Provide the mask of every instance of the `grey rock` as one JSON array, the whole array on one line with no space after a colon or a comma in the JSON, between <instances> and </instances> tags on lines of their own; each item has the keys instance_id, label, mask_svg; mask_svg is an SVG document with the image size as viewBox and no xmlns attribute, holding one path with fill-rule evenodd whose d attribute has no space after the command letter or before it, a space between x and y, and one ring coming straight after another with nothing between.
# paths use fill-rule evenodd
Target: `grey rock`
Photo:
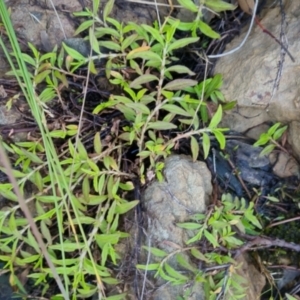
<instances>
[{"instance_id":1,"label":"grey rock","mask_svg":"<svg viewBox=\"0 0 300 300\"><path fill-rule=\"evenodd\" d=\"M240 267L236 269L237 274L244 278L246 280L240 284L243 287L247 289L246 295L242 298L240 299L245 300L249 300L260 299L262 290L266 282L266 277L257 270L253 264L250 258L247 254L247 253L242 255L237 258L236 265L241 265ZM231 300L229 295L226 299L227 300Z\"/></svg>"},{"instance_id":2,"label":"grey rock","mask_svg":"<svg viewBox=\"0 0 300 300\"><path fill-rule=\"evenodd\" d=\"M292 148L293 152L298 160L299 162L300 160L300 122L296 121L292 121L294 122L289 123L288 132L288 141Z\"/></svg>"},{"instance_id":3,"label":"grey rock","mask_svg":"<svg viewBox=\"0 0 300 300\"><path fill-rule=\"evenodd\" d=\"M166 180L160 183L154 181L146 190L142 200L144 204L146 212L150 220L147 233L148 239L146 243L170 253L183 247L190 236L187 231L176 226L176 223L188 221L191 213L203 213L206 209L206 205L208 204L209 196L212 192L211 175L205 163L197 161L193 163L190 157L182 156L172 156L166 160L164 174ZM176 287L168 285L162 280L158 279L155 286L160 286L151 299L159 300L174 299L184 293L184 289L181 285ZM202 287L200 283L197 283L192 286L192 291L189 299L199 300L204 298ZM174 256L167 261L171 266L180 271L179 267ZM184 257L189 261L189 257L183 253Z\"/></svg>"},{"instance_id":4,"label":"grey rock","mask_svg":"<svg viewBox=\"0 0 300 300\"><path fill-rule=\"evenodd\" d=\"M226 99L231 100L237 100L240 110L228 116L228 120L234 123L231 129L242 131L258 124L262 123L266 120L288 122L299 119L300 107L300 58L298 54L300 45L299 35L300 17L300 1L284 1L284 6L287 24L283 29L285 33L289 51L294 55L295 63L286 55L283 64L279 88L271 99L273 89L276 79L281 50L280 46L270 37L263 33L259 27L255 26L246 43L239 51L220 59L217 64L215 69L216 73L224 74L224 85L222 89ZM262 24L273 34L279 38L281 30L281 16L279 7L267 10L265 17L261 20ZM245 33L229 44L226 50L230 50L239 45L244 37Z\"/></svg>"},{"instance_id":5,"label":"grey rock","mask_svg":"<svg viewBox=\"0 0 300 300\"><path fill-rule=\"evenodd\" d=\"M270 161L273 166L273 170L274 174L278 176L278 177L285 178L293 176L298 176L299 178L300 172L299 165L295 158L294 158L290 155L287 153L280 151L274 151L269 155Z\"/></svg>"}]
</instances>

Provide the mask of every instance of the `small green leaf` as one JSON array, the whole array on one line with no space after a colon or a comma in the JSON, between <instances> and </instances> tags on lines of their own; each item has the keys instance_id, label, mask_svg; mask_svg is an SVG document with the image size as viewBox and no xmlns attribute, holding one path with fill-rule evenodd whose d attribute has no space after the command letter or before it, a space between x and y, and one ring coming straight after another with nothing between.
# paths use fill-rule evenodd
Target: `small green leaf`
<instances>
[{"instance_id":1,"label":"small green leaf","mask_svg":"<svg viewBox=\"0 0 300 300\"><path fill-rule=\"evenodd\" d=\"M210 260L196 248L192 248L191 250L191 254L196 258L207 263L210 263Z\"/></svg>"},{"instance_id":2,"label":"small green leaf","mask_svg":"<svg viewBox=\"0 0 300 300\"><path fill-rule=\"evenodd\" d=\"M84 56L74 49L68 46L63 42L63 46L67 53L73 58L79 61L83 61L87 59Z\"/></svg>"},{"instance_id":3,"label":"small green leaf","mask_svg":"<svg viewBox=\"0 0 300 300\"><path fill-rule=\"evenodd\" d=\"M103 11L103 19L106 21L114 6L114 2L116 1L113 0L109 0L106 4ZM96 0L98 1L100 0ZM95 10L94 12L96 12Z\"/></svg>"},{"instance_id":4,"label":"small green leaf","mask_svg":"<svg viewBox=\"0 0 300 300\"><path fill-rule=\"evenodd\" d=\"M194 163L197 159L199 154L199 146L198 142L194 136L191 136L191 149L193 161Z\"/></svg>"},{"instance_id":5,"label":"small green leaf","mask_svg":"<svg viewBox=\"0 0 300 300\"><path fill-rule=\"evenodd\" d=\"M157 121L155 122L150 122L147 127L147 129L152 129L163 130L176 129L177 127L177 126L171 123L162 121Z\"/></svg>"},{"instance_id":6,"label":"small green leaf","mask_svg":"<svg viewBox=\"0 0 300 300\"><path fill-rule=\"evenodd\" d=\"M267 146L260 152L259 156L264 156L269 154L275 149L275 145L273 144L271 144Z\"/></svg>"},{"instance_id":7,"label":"small green leaf","mask_svg":"<svg viewBox=\"0 0 300 300\"><path fill-rule=\"evenodd\" d=\"M150 114L150 112L149 108L145 105L141 103L127 103L126 105L131 108L132 108L138 113L142 113L148 115Z\"/></svg>"},{"instance_id":8,"label":"small green leaf","mask_svg":"<svg viewBox=\"0 0 300 300\"><path fill-rule=\"evenodd\" d=\"M105 35L106 35L117 38L118 40L120 37L120 33L116 30L112 28L106 27L99 27L95 29L95 33L96 37L100 38Z\"/></svg>"},{"instance_id":9,"label":"small green leaf","mask_svg":"<svg viewBox=\"0 0 300 300\"><path fill-rule=\"evenodd\" d=\"M35 84L38 84L42 82L46 77L48 75L51 73L51 70L46 70L42 72L35 76L34 79Z\"/></svg>"},{"instance_id":10,"label":"small green leaf","mask_svg":"<svg viewBox=\"0 0 300 300\"><path fill-rule=\"evenodd\" d=\"M285 126L277 130L276 131L273 135L273 139L276 140L278 140L286 130L288 126Z\"/></svg>"},{"instance_id":11,"label":"small green leaf","mask_svg":"<svg viewBox=\"0 0 300 300\"><path fill-rule=\"evenodd\" d=\"M204 158L205 160L208 156L210 148L210 140L209 136L205 133L203 133L203 146Z\"/></svg>"},{"instance_id":12,"label":"small green leaf","mask_svg":"<svg viewBox=\"0 0 300 300\"><path fill-rule=\"evenodd\" d=\"M52 244L52 239L50 231L47 226L45 222L46 221L41 221L41 231L43 238L45 238L47 240L47 244L50 245Z\"/></svg>"},{"instance_id":13,"label":"small green leaf","mask_svg":"<svg viewBox=\"0 0 300 300\"><path fill-rule=\"evenodd\" d=\"M219 244L217 240L209 231L205 230L204 229L204 234L207 239L213 246L215 248L219 246Z\"/></svg>"},{"instance_id":14,"label":"small green leaf","mask_svg":"<svg viewBox=\"0 0 300 300\"><path fill-rule=\"evenodd\" d=\"M33 247L36 252L36 253L40 254L41 252L40 248L36 240L36 239L31 232L30 228L29 230L28 228L28 232L27 236L28 240L26 241L29 246Z\"/></svg>"},{"instance_id":15,"label":"small green leaf","mask_svg":"<svg viewBox=\"0 0 300 300\"><path fill-rule=\"evenodd\" d=\"M188 281L186 280L190 279L188 277L183 275L170 266L168 263L165 263L164 266L167 273L174 278L178 280Z\"/></svg>"},{"instance_id":16,"label":"small green leaf","mask_svg":"<svg viewBox=\"0 0 300 300\"><path fill-rule=\"evenodd\" d=\"M167 50L169 52L170 52L176 49L182 48L190 44L197 42L199 40L198 36L197 38L191 37L187 37L189 38L185 38L177 40L170 44Z\"/></svg>"},{"instance_id":17,"label":"small green leaf","mask_svg":"<svg viewBox=\"0 0 300 300\"><path fill-rule=\"evenodd\" d=\"M168 253L160 249L152 247L142 246L142 248L146 250L152 254L157 257L165 257L169 254Z\"/></svg>"},{"instance_id":18,"label":"small green leaf","mask_svg":"<svg viewBox=\"0 0 300 300\"><path fill-rule=\"evenodd\" d=\"M89 30L89 39L92 50L98 54L100 54L100 49L99 44L96 38L92 27L90 27Z\"/></svg>"},{"instance_id":19,"label":"small green leaf","mask_svg":"<svg viewBox=\"0 0 300 300\"><path fill-rule=\"evenodd\" d=\"M115 212L119 214L123 214L127 212L133 208L137 205L138 205L139 201L140 200L136 200L132 201L120 204L118 203L116 207Z\"/></svg>"},{"instance_id":20,"label":"small green leaf","mask_svg":"<svg viewBox=\"0 0 300 300\"><path fill-rule=\"evenodd\" d=\"M94 137L94 149L97 154L100 154L102 150L102 145L101 141L100 132L96 132L95 136Z\"/></svg>"},{"instance_id":21,"label":"small green leaf","mask_svg":"<svg viewBox=\"0 0 300 300\"><path fill-rule=\"evenodd\" d=\"M111 41L102 41L98 42L100 47L105 47L103 48L109 49L114 51L119 52L121 51L121 47L118 43Z\"/></svg>"},{"instance_id":22,"label":"small green leaf","mask_svg":"<svg viewBox=\"0 0 300 300\"><path fill-rule=\"evenodd\" d=\"M223 135L222 131L215 129L213 130L212 131L212 132L215 136L217 140L219 142L220 148L223 150L224 149L226 144L226 140L224 134Z\"/></svg>"},{"instance_id":23,"label":"small green leaf","mask_svg":"<svg viewBox=\"0 0 300 300\"><path fill-rule=\"evenodd\" d=\"M36 62L35 61L32 57L25 53L21 53L21 56L25 62L33 66L36 66Z\"/></svg>"},{"instance_id":24,"label":"small green leaf","mask_svg":"<svg viewBox=\"0 0 300 300\"><path fill-rule=\"evenodd\" d=\"M199 23L199 28L202 33L209 37L213 39L217 39L220 38L220 34L219 34L212 29L209 25L200 20Z\"/></svg>"},{"instance_id":25,"label":"small green leaf","mask_svg":"<svg viewBox=\"0 0 300 300\"><path fill-rule=\"evenodd\" d=\"M298 299L289 294L285 293L285 297L286 296L288 300L296 300Z\"/></svg>"},{"instance_id":26,"label":"small green leaf","mask_svg":"<svg viewBox=\"0 0 300 300\"><path fill-rule=\"evenodd\" d=\"M256 147L267 144L270 140L271 136L270 138L269 134L265 133L262 133L260 136L259 140L255 143L254 142L253 146Z\"/></svg>"},{"instance_id":27,"label":"small green leaf","mask_svg":"<svg viewBox=\"0 0 300 300\"><path fill-rule=\"evenodd\" d=\"M79 155L81 159L86 159L88 156L87 152L84 145L83 144L79 139L77 142L77 148Z\"/></svg>"},{"instance_id":28,"label":"small green leaf","mask_svg":"<svg viewBox=\"0 0 300 300\"><path fill-rule=\"evenodd\" d=\"M117 30L121 32L123 30L121 29L122 27L121 23L117 20L113 18L108 17L107 16L106 21L112 24Z\"/></svg>"},{"instance_id":29,"label":"small green leaf","mask_svg":"<svg viewBox=\"0 0 300 300\"><path fill-rule=\"evenodd\" d=\"M138 268L138 269L150 271L154 271L159 269L160 265L159 263L155 264L141 265L139 264L135 266Z\"/></svg>"},{"instance_id":30,"label":"small green leaf","mask_svg":"<svg viewBox=\"0 0 300 300\"><path fill-rule=\"evenodd\" d=\"M84 22L80 24L80 25L76 30L74 34L75 35L77 35L83 31L89 28L93 25L94 21L95 20L88 20Z\"/></svg>"},{"instance_id":31,"label":"small green leaf","mask_svg":"<svg viewBox=\"0 0 300 300\"><path fill-rule=\"evenodd\" d=\"M219 105L217 110L213 117L212 118L208 127L211 129L212 129L216 128L222 119L222 107L223 106Z\"/></svg>"},{"instance_id":32,"label":"small green leaf","mask_svg":"<svg viewBox=\"0 0 300 300\"><path fill-rule=\"evenodd\" d=\"M133 34L125 38L121 45L122 50L124 50L131 46L133 42L134 43L138 37L138 35L137 34Z\"/></svg>"},{"instance_id":33,"label":"small green leaf","mask_svg":"<svg viewBox=\"0 0 300 300\"><path fill-rule=\"evenodd\" d=\"M155 80L157 81L159 80L157 76L150 74L145 74L138 77L133 81L131 82L130 87L133 88L140 88L140 85L147 83L148 83Z\"/></svg>"},{"instance_id":34,"label":"small green leaf","mask_svg":"<svg viewBox=\"0 0 300 300\"><path fill-rule=\"evenodd\" d=\"M146 30L146 31L150 33L150 35L162 45L164 45L164 40L160 32L156 29L148 25L144 24L141 24L142 28Z\"/></svg>"},{"instance_id":35,"label":"small green leaf","mask_svg":"<svg viewBox=\"0 0 300 300\"><path fill-rule=\"evenodd\" d=\"M181 6L182 6L188 10L196 13L197 11L198 13L198 8L192 0L177 0Z\"/></svg>"},{"instance_id":36,"label":"small green leaf","mask_svg":"<svg viewBox=\"0 0 300 300\"><path fill-rule=\"evenodd\" d=\"M216 12L221 12L227 10L235 10L237 6L226 2L225 1L217 0L206 0L205 3L206 7L207 6Z\"/></svg>"},{"instance_id":37,"label":"small green leaf","mask_svg":"<svg viewBox=\"0 0 300 300\"><path fill-rule=\"evenodd\" d=\"M181 228L192 230L200 229L203 225L201 224L189 222L185 222L187 223L178 223L175 225Z\"/></svg>"},{"instance_id":38,"label":"small green leaf","mask_svg":"<svg viewBox=\"0 0 300 300\"><path fill-rule=\"evenodd\" d=\"M252 224L260 229L262 229L262 227L257 218L254 216L252 211L248 208L245 212L244 216L245 216L246 219L252 223Z\"/></svg>"},{"instance_id":39,"label":"small green leaf","mask_svg":"<svg viewBox=\"0 0 300 300\"><path fill-rule=\"evenodd\" d=\"M180 107L176 105L172 104L165 104L160 108L166 110L177 115L181 115L189 117L191 117L191 114L186 111Z\"/></svg>"},{"instance_id":40,"label":"small green leaf","mask_svg":"<svg viewBox=\"0 0 300 300\"><path fill-rule=\"evenodd\" d=\"M187 74L191 76L193 76L196 74L190 70L190 69L185 66L181 65L175 65L170 67L165 70L165 74L167 72L175 72L181 74Z\"/></svg>"},{"instance_id":41,"label":"small green leaf","mask_svg":"<svg viewBox=\"0 0 300 300\"><path fill-rule=\"evenodd\" d=\"M198 268L191 263L190 259L187 259L187 256L182 253L180 253L176 255L176 259L180 266L181 266L185 269L190 271L194 273L194 274L198 273Z\"/></svg>"},{"instance_id":42,"label":"small green leaf","mask_svg":"<svg viewBox=\"0 0 300 300\"><path fill-rule=\"evenodd\" d=\"M106 219L109 225L110 224L111 224L114 218L115 213L116 214L115 210L116 212L116 201L115 202L114 200L110 206Z\"/></svg>"},{"instance_id":43,"label":"small green leaf","mask_svg":"<svg viewBox=\"0 0 300 300\"><path fill-rule=\"evenodd\" d=\"M268 129L267 134L270 136L272 136L279 127L281 124L280 122L279 122L275 124Z\"/></svg>"},{"instance_id":44,"label":"small green leaf","mask_svg":"<svg viewBox=\"0 0 300 300\"><path fill-rule=\"evenodd\" d=\"M196 80L188 79L176 79L166 84L163 88L163 90L170 90L168 91L177 90L183 90L183 89L188 87L195 86L198 82Z\"/></svg>"},{"instance_id":45,"label":"small green leaf","mask_svg":"<svg viewBox=\"0 0 300 300\"><path fill-rule=\"evenodd\" d=\"M45 103L54 99L57 95L56 91L51 87L50 87L43 89L43 90L39 96L39 99L43 102Z\"/></svg>"},{"instance_id":46,"label":"small green leaf","mask_svg":"<svg viewBox=\"0 0 300 300\"><path fill-rule=\"evenodd\" d=\"M272 202L279 202L281 201L277 198L272 196L266 196L264 197Z\"/></svg>"}]
</instances>

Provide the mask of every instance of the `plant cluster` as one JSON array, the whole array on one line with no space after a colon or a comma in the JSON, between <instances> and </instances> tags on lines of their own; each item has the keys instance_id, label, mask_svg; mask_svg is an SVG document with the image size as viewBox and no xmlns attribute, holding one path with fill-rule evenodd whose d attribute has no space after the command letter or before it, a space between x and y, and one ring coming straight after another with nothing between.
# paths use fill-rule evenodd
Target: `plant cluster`
<instances>
[{"instance_id":1,"label":"plant cluster","mask_svg":"<svg viewBox=\"0 0 300 300\"><path fill-rule=\"evenodd\" d=\"M278 142L287 129L287 125L283 126L280 125L282 124L278 122L269 128L267 132L261 134L259 138L255 143L254 146L265 146L263 150L261 151L260 155L265 155L270 153L277 147L284 150L285 153L286 151L281 146Z\"/></svg>"},{"instance_id":2,"label":"plant cluster","mask_svg":"<svg viewBox=\"0 0 300 300\"><path fill-rule=\"evenodd\" d=\"M237 233L257 235L261 229L260 223L254 214L254 203L247 204L245 199L234 198L229 194L224 194L220 203L209 210L208 214L196 214L191 217L191 222L180 223L176 225L191 232L192 237L186 242L187 247L169 254L159 249L151 247L143 247L148 251L157 259L162 261L155 263L150 263L147 265L138 265L138 268L149 271L155 271L155 276L159 276L174 285L183 284L188 284L191 288L187 291L186 298L197 282L203 282L205 293L205 299L220 299L220 295L224 295L225 299L240 299L244 297L247 292L244 285L244 280L236 271L240 266L237 265L231 251L237 249L243 245L245 241ZM182 271L180 272L174 269L168 262L174 256ZM193 258L193 262L188 260L181 254L189 252L189 256ZM200 263L202 266L201 270L197 267ZM228 253L224 253L224 249L227 249Z\"/></svg>"},{"instance_id":3,"label":"plant cluster","mask_svg":"<svg viewBox=\"0 0 300 300\"><path fill-rule=\"evenodd\" d=\"M91 47L91 55L87 58L64 43L63 48L42 55L30 44L32 55L21 53L15 56L19 65L10 73L18 78L26 96L34 101L29 104L41 131L41 136L32 137L28 141L11 144L3 143L13 163L12 171L22 195L26 196L28 186L36 191L24 201L31 209L33 221L39 230L47 247L48 254L65 289L50 299L82 299L98 294L99 299L124 299L124 294L105 298L104 285L117 285L118 281L113 274L111 266L118 264L119 256L114 247L129 234L119 229L120 217L138 204L138 200L128 201L127 196L135 187L135 178L144 183L151 179L151 173L162 181L163 160L177 147L180 140L185 139L190 141L191 153L195 161L201 151L206 158L209 152L211 135L219 142L221 149L225 146L224 129L217 127L222 118L223 97L219 90L222 84L221 76L217 75L200 83L192 78L195 74L188 68L180 64L176 54L178 50L198 42L198 31L215 38L217 34L200 19L201 10L190 1L178 1L185 7L199 14L192 23L184 23L168 17L164 24L151 26L131 23L125 25L109 17L115 1L108 1L103 11L103 21L98 16L100 1L93 1L93 11L86 10L75 15L89 19L79 26L76 33L88 32L88 37ZM6 263L5 268L11 271L11 284L22 290L16 271L27 271L35 286L42 287L41 295L49 295L49 279L55 277L52 270L44 260L44 254L31 229L29 220L21 213L19 201L11 183L0 183L0 194L7 199L9 205L0 211L0 260ZM82 66L87 66L87 79L97 73L97 61L105 59L106 78L123 92L119 94L112 94L107 101L100 101L91 113L100 116L112 111L118 112L117 116L103 124L92 133L92 148L84 140L84 135L80 136L81 118L75 122L49 127L49 121L53 118L51 103L58 100L63 106L64 98L62 92L69 89L69 80L81 76L76 73ZM236 238L231 226L235 226L242 230L250 230L252 225L258 226L251 207L246 207L244 202L227 200L207 216L197 215L194 223L178 224L183 228L199 231L188 243L201 242L204 238L216 249L220 243L225 247L234 248L241 245L242 241ZM193 266L189 266L192 276L181 276L164 261L154 268L162 278L177 284L183 283L187 280L203 280L203 276ZM227 292L236 286L231 276L221 279L222 274L205 276L212 290L209 297L213 298L219 288L225 286ZM202 253L194 246L190 249L192 255L208 264L234 262L230 256L217 253ZM218 11L235 8L226 2L206 0L204 4L211 9ZM135 160L129 162L130 168L124 164L124 156L133 146L136 152ZM206 102L211 98L218 108L210 115ZM191 37L177 38L178 30L192 32ZM113 53L102 54L103 47ZM231 268L229 274L235 273Z\"/></svg>"}]
</instances>

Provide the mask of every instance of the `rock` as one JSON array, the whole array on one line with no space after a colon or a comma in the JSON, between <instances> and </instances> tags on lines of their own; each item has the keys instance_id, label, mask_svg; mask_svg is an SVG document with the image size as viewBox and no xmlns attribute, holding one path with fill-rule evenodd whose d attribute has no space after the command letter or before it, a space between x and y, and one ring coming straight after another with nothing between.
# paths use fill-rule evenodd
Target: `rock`
<instances>
[{"instance_id":1,"label":"rock","mask_svg":"<svg viewBox=\"0 0 300 300\"><path fill-rule=\"evenodd\" d=\"M240 299L245 300L247 300L260 299L262 290L266 283L266 279L254 266L251 262L247 254L242 254L244 255L239 256L236 261L237 264L242 264L241 267L237 268L236 270L237 274L244 278L245 282L241 284L241 285L247 289L246 295L242 298ZM228 297L227 300L231 300Z\"/></svg>"},{"instance_id":2,"label":"rock","mask_svg":"<svg viewBox=\"0 0 300 300\"><path fill-rule=\"evenodd\" d=\"M266 111L260 108L250 107L252 106L246 107L241 107L238 103L238 107L230 111L224 111L223 117L219 127L229 128L235 131L242 133L246 131L257 127L261 125L270 120L270 117ZM225 94L228 100L239 100L236 98L231 98L226 94Z\"/></svg>"},{"instance_id":3,"label":"rock","mask_svg":"<svg viewBox=\"0 0 300 300\"><path fill-rule=\"evenodd\" d=\"M165 181L160 183L154 182L147 188L143 197L142 202L144 204L146 213L149 217L151 226L149 226L147 231L148 241L144 241L146 245L150 243L152 247L157 247L169 253L184 247L186 242L189 237L187 231L176 226L176 223L188 221L191 213L200 213L205 211L209 196L212 192L211 175L205 163L197 161L193 162L189 157L181 155L182 156L172 156L166 160L165 167ZM152 299L158 300L175 299L180 295L183 295L184 291L183 286L174 286L166 285L163 280L158 279L155 286L160 286L165 285L163 289L159 288L154 294ZM196 283L193 289L193 295L188 299L204 299L201 283ZM171 266L178 270L178 265L174 255L167 261ZM183 253L185 259L189 260L189 257Z\"/></svg>"},{"instance_id":4,"label":"rock","mask_svg":"<svg viewBox=\"0 0 300 300\"><path fill-rule=\"evenodd\" d=\"M57 11L58 17L49 3L49 9L42 6L34 5L28 0L22 0L15 6L12 0L7 3L8 8L11 4L12 13L11 14L11 19L17 35L20 38L26 43L29 42L35 45L40 50L47 51L51 51L56 44L59 45L64 38L73 36L75 30L71 20L59 9ZM68 5L65 9L69 8L70 2L78 2L76 1L68 1Z\"/></svg>"},{"instance_id":5,"label":"rock","mask_svg":"<svg viewBox=\"0 0 300 300\"><path fill-rule=\"evenodd\" d=\"M300 160L300 122L296 121L294 121L290 123L288 129L288 141L292 148L294 154L298 160L299 162Z\"/></svg>"},{"instance_id":6,"label":"rock","mask_svg":"<svg viewBox=\"0 0 300 300\"><path fill-rule=\"evenodd\" d=\"M289 45L288 49L294 55L295 63L286 55L283 61L282 72L278 90L276 90L272 100L273 89L276 82L276 77L278 72L281 52L280 46L270 37L263 32L258 26L255 26L246 43L238 52L219 59L214 72L224 74L224 84L222 90L227 100L237 100L239 109L239 114L236 110L228 117L231 121L230 127L235 130L242 131L256 125L268 120L275 122L288 122L299 119L300 107L300 59L298 52L300 45L300 41L298 37L298 29L300 25L300 1L286 1L284 6L287 26L283 28ZM273 34L279 38L281 30L281 20L280 7L267 10L265 17L260 22ZM243 34L228 45L226 51L233 49L240 44L245 34Z\"/></svg>"},{"instance_id":7,"label":"rock","mask_svg":"<svg viewBox=\"0 0 300 300\"><path fill-rule=\"evenodd\" d=\"M175 223L187 221L191 213L203 213L206 209L208 202L208 198L212 191L211 180L211 175L205 163L197 161L193 163L190 158L183 156L172 156L166 160L165 167L165 181L161 183L153 182L146 190L142 201L145 207L146 212L150 216L152 223L152 227L148 233L152 236L152 240L157 246L166 251L170 251L174 250L174 246L165 243L168 241L180 247L184 246L187 239L186 231L177 227Z\"/></svg>"},{"instance_id":8,"label":"rock","mask_svg":"<svg viewBox=\"0 0 300 300\"><path fill-rule=\"evenodd\" d=\"M273 166L274 163L273 170L274 174L278 176L278 177L285 178L293 176L299 176L299 165L295 159L293 157L286 153L281 151L273 151L269 156L270 161Z\"/></svg>"}]
</instances>

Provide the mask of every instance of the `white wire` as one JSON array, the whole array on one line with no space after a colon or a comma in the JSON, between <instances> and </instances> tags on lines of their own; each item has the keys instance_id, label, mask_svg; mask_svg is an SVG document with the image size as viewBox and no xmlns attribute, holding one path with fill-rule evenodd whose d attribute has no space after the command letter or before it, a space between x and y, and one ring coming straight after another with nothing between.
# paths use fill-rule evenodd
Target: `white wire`
<instances>
[{"instance_id":1,"label":"white wire","mask_svg":"<svg viewBox=\"0 0 300 300\"><path fill-rule=\"evenodd\" d=\"M256 15L256 13L258 5L258 0L255 0L255 4L253 9L251 21L249 28L245 37L239 46L227 52L221 54L213 55L208 55L208 58L218 58L226 56L231 54L241 49L245 43L248 38L253 27L254 22Z\"/></svg>"}]
</instances>

